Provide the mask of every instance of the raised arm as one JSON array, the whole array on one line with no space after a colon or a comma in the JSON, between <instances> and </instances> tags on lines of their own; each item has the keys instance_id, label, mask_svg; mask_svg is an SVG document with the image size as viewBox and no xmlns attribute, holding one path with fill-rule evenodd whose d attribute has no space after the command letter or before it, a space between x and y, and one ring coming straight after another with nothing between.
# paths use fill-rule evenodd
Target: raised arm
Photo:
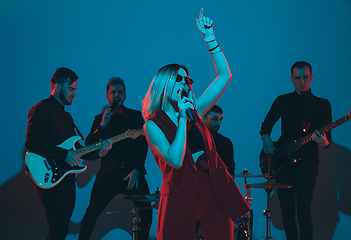
<instances>
[{"instance_id":1,"label":"raised arm","mask_svg":"<svg viewBox=\"0 0 351 240\"><path fill-rule=\"evenodd\" d=\"M216 77L215 79L201 96L197 99L196 104L198 113L201 117L214 105L221 95L225 89L229 82L232 76L231 72L224 55L220 47L215 38L213 31L213 21L209 18L203 16L203 8L200 11L199 19L196 19L198 29L202 34L207 45L213 60L216 73Z\"/></svg>"}]
</instances>

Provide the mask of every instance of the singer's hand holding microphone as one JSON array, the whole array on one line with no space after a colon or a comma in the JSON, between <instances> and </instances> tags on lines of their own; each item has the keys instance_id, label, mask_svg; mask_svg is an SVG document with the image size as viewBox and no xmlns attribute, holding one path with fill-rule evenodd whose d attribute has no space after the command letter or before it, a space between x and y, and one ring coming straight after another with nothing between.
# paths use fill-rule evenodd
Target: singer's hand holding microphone
<instances>
[{"instance_id":1,"label":"singer's hand holding microphone","mask_svg":"<svg viewBox=\"0 0 351 240\"><path fill-rule=\"evenodd\" d=\"M113 111L113 109L117 107L118 103L118 101L116 100L114 100L112 105L104 111L100 125L102 128L106 128L106 127L110 121Z\"/></svg>"},{"instance_id":2,"label":"singer's hand holding microphone","mask_svg":"<svg viewBox=\"0 0 351 240\"><path fill-rule=\"evenodd\" d=\"M193 100L190 98L188 98L188 93L186 93L186 91L182 89L180 89L178 93L178 99L179 117L180 117L189 119L191 123L194 123L195 121L193 110Z\"/></svg>"},{"instance_id":3,"label":"singer's hand holding microphone","mask_svg":"<svg viewBox=\"0 0 351 240\"><path fill-rule=\"evenodd\" d=\"M109 108L105 110L103 114L102 119L100 126L103 128L107 128L106 127L108 124L110 120L112 113L112 112L111 108Z\"/></svg>"}]
</instances>

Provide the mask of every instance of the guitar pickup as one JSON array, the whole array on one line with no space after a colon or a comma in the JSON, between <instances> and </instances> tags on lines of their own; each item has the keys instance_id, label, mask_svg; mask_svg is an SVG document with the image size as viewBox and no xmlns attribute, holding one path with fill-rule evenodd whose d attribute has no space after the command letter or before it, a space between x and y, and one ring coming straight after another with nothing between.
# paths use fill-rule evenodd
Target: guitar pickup
<instances>
[{"instance_id":1,"label":"guitar pickup","mask_svg":"<svg viewBox=\"0 0 351 240\"><path fill-rule=\"evenodd\" d=\"M44 182L47 183L48 182L50 177L49 173L46 173L44 178Z\"/></svg>"},{"instance_id":2,"label":"guitar pickup","mask_svg":"<svg viewBox=\"0 0 351 240\"><path fill-rule=\"evenodd\" d=\"M45 167L48 169L46 170L51 170L51 167L46 158L44 161L43 160Z\"/></svg>"}]
</instances>

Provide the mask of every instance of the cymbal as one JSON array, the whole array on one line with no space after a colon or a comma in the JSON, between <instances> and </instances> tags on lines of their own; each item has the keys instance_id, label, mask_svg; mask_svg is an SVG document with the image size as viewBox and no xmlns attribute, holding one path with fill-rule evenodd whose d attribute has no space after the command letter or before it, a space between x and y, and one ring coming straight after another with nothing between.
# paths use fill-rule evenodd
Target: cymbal
<instances>
[{"instance_id":1,"label":"cymbal","mask_svg":"<svg viewBox=\"0 0 351 240\"><path fill-rule=\"evenodd\" d=\"M268 176L267 174L265 175L254 175L250 173L246 172L248 173L242 173L235 175L231 176L234 177L258 177L271 178L275 178L272 176Z\"/></svg>"},{"instance_id":2,"label":"cymbal","mask_svg":"<svg viewBox=\"0 0 351 240\"><path fill-rule=\"evenodd\" d=\"M159 191L157 192L156 192L152 194L150 194L150 196L155 198L158 199L159 199L161 195Z\"/></svg>"},{"instance_id":3,"label":"cymbal","mask_svg":"<svg viewBox=\"0 0 351 240\"><path fill-rule=\"evenodd\" d=\"M123 197L124 199L129 200L135 201L148 202L158 202L159 200L160 199L153 196L147 195L130 195L132 196Z\"/></svg>"},{"instance_id":4,"label":"cymbal","mask_svg":"<svg viewBox=\"0 0 351 240\"><path fill-rule=\"evenodd\" d=\"M262 188L266 189L275 188L290 188L293 186L291 185L281 183L269 182L264 182L265 183L248 184L253 188Z\"/></svg>"}]
</instances>

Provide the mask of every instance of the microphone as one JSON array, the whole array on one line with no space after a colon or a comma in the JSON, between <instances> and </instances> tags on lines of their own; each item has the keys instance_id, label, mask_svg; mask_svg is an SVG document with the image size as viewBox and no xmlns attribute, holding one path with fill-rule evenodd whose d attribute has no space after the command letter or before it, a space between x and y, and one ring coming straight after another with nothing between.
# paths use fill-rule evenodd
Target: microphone
<instances>
[{"instance_id":1,"label":"microphone","mask_svg":"<svg viewBox=\"0 0 351 240\"><path fill-rule=\"evenodd\" d=\"M115 109L116 107L117 109L117 107L119 103L120 102L116 100L116 97L113 101L113 102L110 107L110 109L111 111Z\"/></svg>"},{"instance_id":2,"label":"microphone","mask_svg":"<svg viewBox=\"0 0 351 240\"><path fill-rule=\"evenodd\" d=\"M187 109L186 112L187 117L190 121L191 124L194 124L196 121L194 115L193 109ZM188 97L188 95L182 88L181 91L181 99L183 99L183 97Z\"/></svg>"}]
</instances>

